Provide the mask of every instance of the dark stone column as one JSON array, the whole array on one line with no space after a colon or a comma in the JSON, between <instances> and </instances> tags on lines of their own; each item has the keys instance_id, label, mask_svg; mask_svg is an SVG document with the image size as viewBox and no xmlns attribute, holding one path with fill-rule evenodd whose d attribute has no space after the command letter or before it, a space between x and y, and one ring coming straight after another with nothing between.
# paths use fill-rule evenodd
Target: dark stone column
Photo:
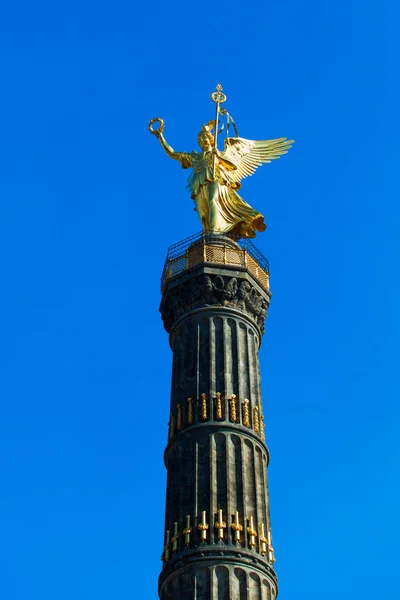
<instances>
[{"instance_id":1,"label":"dark stone column","mask_svg":"<svg viewBox=\"0 0 400 600\"><path fill-rule=\"evenodd\" d=\"M169 438L165 454L165 463L168 470L163 568L159 580L160 600L274 600L277 594L277 579L273 568L274 558L270 538L270 525L267 474L269 454L265 443L258 354L271 294L247 267L228 264L222 266L204 263L184 270L166 283L160 308L165 327L169 333L173 359ZM208 529L200 529L205 519ZM239 530L234 526L239 521Z\"/></svg>"}]
</instances>

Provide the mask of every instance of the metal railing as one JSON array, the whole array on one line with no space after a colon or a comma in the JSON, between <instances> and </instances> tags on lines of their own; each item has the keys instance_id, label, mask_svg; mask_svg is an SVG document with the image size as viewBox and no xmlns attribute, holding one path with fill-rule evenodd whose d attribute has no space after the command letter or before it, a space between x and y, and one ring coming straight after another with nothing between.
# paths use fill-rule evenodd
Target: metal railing
<instances>
[{"instance_id":1,"label":"metal railing","mask_svg":"<svg viewBox=\"0 0 400 600\"><path fill-rule=\"evenodd\" d=\"M161 279L161 291L163 291L166 282L171 278L199 264L231 265L246 268L256 277L264 288L269 290L269 264L267 260L250 240L227 234L214 234L203 231L171 246L168 251ZM237 242L234 246L230 241Z\"/></svg>"}]
</instances>

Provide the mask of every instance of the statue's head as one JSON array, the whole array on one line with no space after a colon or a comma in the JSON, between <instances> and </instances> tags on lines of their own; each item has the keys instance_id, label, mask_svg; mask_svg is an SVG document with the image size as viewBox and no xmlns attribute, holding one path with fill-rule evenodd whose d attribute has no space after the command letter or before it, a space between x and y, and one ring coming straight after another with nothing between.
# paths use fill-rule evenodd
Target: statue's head
<instances>
[{"instance_id":1,"label":"statue's head","mask_svg":"<svg viewBox=\"0 0 400 600\"><path fill-rule=\"evenodd\" d=\"M198 134L198 141L200 148L204 151L210 151L214 144L214 135L212 134L212 130L215 125L215 121L211 121L206 125L202 125L202 130Z\"/></svg>"}]
</instances>

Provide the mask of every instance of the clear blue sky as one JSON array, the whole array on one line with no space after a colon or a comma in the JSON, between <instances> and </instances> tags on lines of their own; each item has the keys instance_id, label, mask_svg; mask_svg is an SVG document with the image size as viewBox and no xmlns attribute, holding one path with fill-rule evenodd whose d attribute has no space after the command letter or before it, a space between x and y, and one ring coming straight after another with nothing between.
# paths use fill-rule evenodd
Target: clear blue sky
<instances>
[{"instance_id":1,"label":"clear blue sky","mask_svg":"<svg viewBox=\"0 0 400 600\"><path fill-rule=\"evenodd\" d=\"M398 129L398 2L373 0L213 2L134 3L118 2L6 3L0 14L0 124L1 266L0 597L5 600L156 600L163 536L165 473L162 456L167 436L171 354L158 312L160 276L167 247L201 229L185 189L186 173L168 159L146 128L151 116L165 118L167 139L178 150L194 150L199 126L214 116L209 94L221 80L241 135L250 139L289 136L297 141L290 153L244 182L242 196L264 213L268 228L255 242L270 260L273 297L261 357L265 411L271 457L270 480L273 531L281 600L369 600L398 598L399 480L399 339L400 335Z\"/></svg>"}]
</instances>

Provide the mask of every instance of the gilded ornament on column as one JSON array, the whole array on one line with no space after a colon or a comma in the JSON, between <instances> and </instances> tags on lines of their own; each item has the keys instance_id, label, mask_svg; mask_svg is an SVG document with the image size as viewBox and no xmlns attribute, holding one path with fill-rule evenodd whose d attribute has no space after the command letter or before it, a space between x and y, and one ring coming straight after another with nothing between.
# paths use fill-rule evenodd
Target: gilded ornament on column
<instances>
[{"instance_id":1,"label":"gilded ornament on column","mask_svg":"<svg viewBox=\"0 0 400 600\"><path fill-rule=\"evenodd\" d=\"M190 535L192 531L192 526L191 528L190 522L191 518L190 515L187 515L186 518L186 527L182 532L185 537L185 545L189 545L190 543Z\"/></svg>"},{"instance_id":2,"label":"gilded ornament on column","mask_svg":"<svg viewBox=\"0 0 400 600\"><path fill-rule=\"evenodd\" d=\"M222 541L224 534L224 530L226 527L226 522L223 521L222 509L218 509L218 521L216 521L215 526L217 530L217 538Z\"/></svg>"},{"instance_id":3,"label":"gilded ornament on column","mask_svg":"<svg viewBox=\"0 0 400 600\"><path fill-rule=\"evenodd\" d=\"M253 409L253 419L254 431L258 433L260 430L259 411L258 406L255 406Z\"/></svg>"},{"instance_id":4,"label":"gilded ornament on column","mask_svg":"<svg viewBox=\"0 0 400 600\"><path fill-rule=\"evenodd\" d=\"M272 546L272 538L271 533L272 532L268 531L268 539L269 557L269 562L273 565L276 561L274 553L274 550Z\"/></svg>"},{"instance_id":5,"label":"gilded ornament on column","mask_svg":"<svg viewBox=\"0 0 400 600\"><path fill-rule=\"evenodd\" d=\"M268 540L265 536L265 528L264 523L261 523L259 527L259 533L260 551L262 555L265 555L267 551L268 547Z\"/></svg>"},{"instance_id":6,"label":"gilded ornament on column","mask_svg":"<svg viewBox=\"0 0 400 600\"><path fill-rule=\"evenodd\" d=\"M261 415L261 437L262 441L265 441L265 426L264 417L265 416Z\"/></svg>"},{"instance_id":7,"label":"gilded ornament on column","mask_svg":"<svg viewBox=\"0 0 400 600\"><path fill-rule=\"evenodd\" d=\"M168 435L170 441L173 438L174 434L174 418L172 413L170 415L169 430L169 434Z\"/></svg>"},{"instance_id":8,"label":"gilded ornament on column","mask_svg":"<svg viewBox=\"0 0 400 600\"><path fill-rule=\"evenodd\" d=\"M243 530L243 526L244 525L240 524L239 517L239 512L237 511L236 510L235 515L234 521L232 524L232 528L234 531L234 540L236 543L240 543L241 541L240 537Z\"/></svg>"},{"instance_id":9,"label":"gilded ornament on column","mask_svg":"<svg viewBox=\"0 0 400 600\"><path fill-rule=\"evenodd\" d=\"M193 418L193 400L190 396L187 400L187 404L188 408L187 413L187 417L188 425L192 425L194 421Z\"/></svg>"},{"instance_id":10,"label":"gilded ornament on column","mask_svg":"<svg viewBox=\"0 0 400 600\"><path fill-rule=\"evenodd\" d=\"M249 525L247 529L247 530L249 534L249 545L252 549L256 544L257 531L254 527L254 520L253 516L250 516L248 520L249 520Z\"/></svg>"},{"instance_id":11,"label":"gilded ornament on column","mask_svg":"<svg viewBox=\"0 0 400 600\"><path fill-rule=\"evenodd\" d=\"M205 542L206 541L207 533L208 528L209 530L209 525L206 521L206 511L202 511L202 522L197 526L200 531L201 542Z\"/></svg>"},{"instance_id":12,"label":"gilded ornament on column","mask_svg":"<svg viewBox=\"0 0 400 600\"><path fill-rule=\"evenodd\" d=\"M163 555L162 554L161 560L169 561L169 554L170 536L170 530L167 530L166 533L166 541L165 543Z\"/></svg>"},{"instance_id":13,"label":"gilded ornament on column","mask_svg":"<svg viewBox=\"0 0 400 600\"><path fill-rule=\"evenodd\" d=\"M207 419L207 400L206 395L207 394L203 393L201 395L201 417L203 421L206 421Z\"/></svg>"},{"instance_id":14,"label":"gilded ornament on column","mask_svg":"<svg viewBox=\"0 0 400 600\"><path fill-rule=\"evenodd\" d=\"M242 422L244 426L248 427L250 426L249 407L249 401L250 400L246 399L242 402Z\"/></svg>"},{"instance_id":15,"label":"gilded ornament on column","mask_svg":"<svg viewBox=\"0 0 400 600\"><path fill-rule=\"evenodd\" d=\"M230 419L232 422L236 422L237 421L236 404L236 395L234 394L232 394L229 399L230 415Z\"/></svg>"},{"instance_id":16,"label":"gilded ornament on column","mask_svg":"<svg viewBox=\"0 0 400 600\"><path fill-rule=\"evenodd\" d=\"M177 407L177 425L176 427L177 431L181 431L182 429L182 409L181 404L178 404Z\"/></svg>"},{"instance_id":17,"label":"gilded ornament on column","mask_svg":"<svg viewBox=\"0 0 400 600\"><path fill-rule=\"evenodd\" d=\"M174 534L172 538L171 537L172 547L172 551L175 552L178 550L178 522L174 522Z\"/></svg>"},{"instance_id":18,"label":"gilded ornament on column","mask_svg":"<svg viewBox=\"0 0 400 600\"><path fill-rule=\"evenodd\" d=\"M222 420L223 418L223 411L222 406L221 393L219 392L217 392L216 397L216 419L218 420Z\"/></svg>"}]
</instances>

